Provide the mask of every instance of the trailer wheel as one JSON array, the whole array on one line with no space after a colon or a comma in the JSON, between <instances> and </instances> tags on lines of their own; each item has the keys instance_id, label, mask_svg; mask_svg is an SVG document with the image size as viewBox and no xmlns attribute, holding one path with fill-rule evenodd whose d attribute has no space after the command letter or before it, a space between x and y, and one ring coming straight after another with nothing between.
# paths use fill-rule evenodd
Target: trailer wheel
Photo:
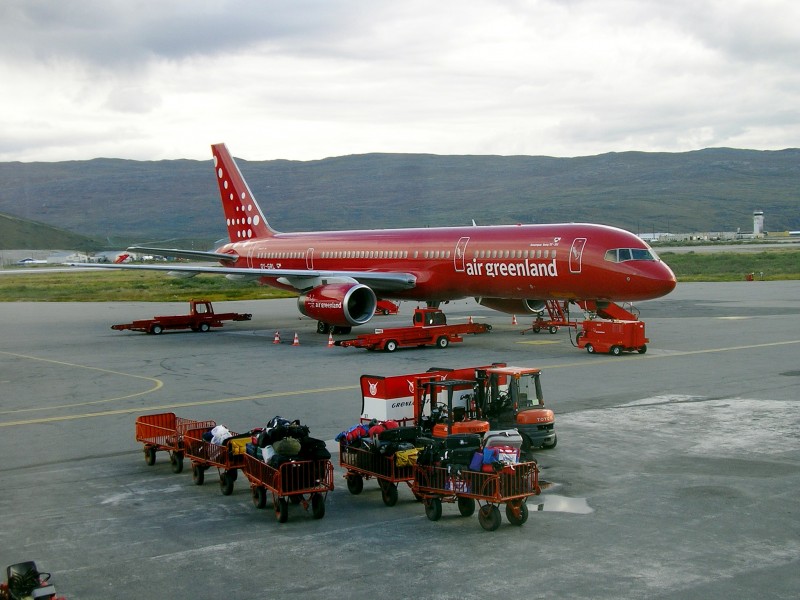
<instances>
[{"instance_id":1,"label":"trailer wheel","mask_svg":"<svg viewBox=\"0 0 800 600\"><path fill-rule=\"evenodd\" d=\"M480 526L487 531L494 531L498 529L501 523L501 517L499 509L495 505L486 504L480 508L478 515Z\"/></svg>"},{"instance_id":2,"label":"trailer wheel","mask_svg":"<svg viewBox=\"0 0 800 600\"><path fill-rule=\"evenodd\" d=\"M252 498L253 504L256 509L261 509L265 508L267 500L266 494L266 490L264 487L256 486L252 488Z\"/></svg>"},{"instance_id":3,"label":"trailer wheel","mask_svg":"<svg viewBox=\"0 0 800 600\"><path fill-rule=\"evenodd\" d=\"M508 520L512 525L521 526L527 521L529 513L527 505L523 500L516 500L515 501L511 501L506 504L506 516Z\"/></svg>"},{"instance_id":4,"label":"trailer wheel","mask_svg":"<svg viewBox=\"0 0 800 600\"><path fill-rule=\"evenodd\" d=\"M476 507L476 501L472 498L462 497L458 497L457 501L458 507L460 514L464 517L468 517L474 514Z\"/></svg>"},{"instance_id":5,"label":"trailer wheel","mask_svg":"<svg viewBox=\"0 0 800 600\"><path fill-rule=\"evenodd\" d=\"M322 519L325 514L325 500L321 493L314 493L311 499L312 513L313 519Z\"/></svg>"},{"instance_id":6,"label":"trailer wheel","mask_svg":"<svg viewBox=\"0 0 800 600\"><path fill-rule=\"evenodd\" d=\"M441 349L446 349L449 345L449 339L445 336L440 336L436 341L436 346Z\"/></svg>"},{"instance_id":7,"label":"trailer wheel","mask_svg":"<svg viewBox=\"0 0 800 600\"><path fill-rule=\"evenodd\" d=\"M226 471L220 474L220 483L221 493L226 496L230 495L232 494L236 477L235 475L236 471L234 470L232 471Z\"/></svg>"},{"instance_id":8,"label":"trailer wheel","mask_svg":"<svg viewBox=\"0 0 800 600\"><path fill-rule=\"evenodd\" d=\"M398 347L398 343L396 340L392 340L390 339L385 343L384 350L387 352L391 352L389 353L396 351L397 347Z\"/></svg>"},{"instance_id":9,"label":"trailer wheel","mask_svg":"<svg viewBox=\"0 0 800 600\"><path fill-rule=\"evenodd\" d=\"M390 507L395 506L398 500L398 490L396 484L388 482L381 486L382 496L383 501L385 505Z\"/></svg>"},{"instance_id":10,"label":"trailer wheel","mask_svg":"<svg viewBox=\"0 0 800 600\"><path fill-rule=\"evenodd\" d=\"M643 345L637 350L639 354L645 354L647 351L647 346L645 345Z\"/></svg>"},{"instance_id":11,"label":"trailer wheel","mask_svg":"<svg viewBox=\"0 0 800 600\"><path fill-rule=\"evenodd\" d=\"M558 331L558 327L556 326L550 326L549 329L549 333L552 334L556 334Z\"/></svg>"},{"instance_id":12,"label":"trailer wheel","mask_svg":"<svg viewBox=\"0 0 800 600\"><path fill-rule=\"evenodd\" d=\"M150 330L151 335L152 334L157 335L161 334L163 330L162 326L161 326L157 324L153 324Z\"/></svg>"},{"instance_id":13,"label":"trailer wheel","mask_svg":"<svg viewBox=\"0 0 800 600\"><path fill-rule=\"evenodd\" d=\"M614 356L620 356L622 352L622 348L619 346L615 345L610 348L609 353L610 354Z\"/></svg>"},{"instance_id":14,"label":"trailer wheel","mask_svg":"<svg viewBox=\"0 0 800 600\"><path fill-rule=\"evenodd\" d=\"M361 475L355 474L351 474L347 476L347 486L350 493L354 495L357 495L361 493L363 489L363 479Z\"/></svg>"},{"instance_id":15,"label":"trailer wheel","mask_svg":"<svg viewBox=\"0 0 800 600\"><path fill-rule=\"evenodd\" d=\"M442 512L442 506L441 499L434 497L435 498L425 499L425 512L428 519L432 521L437 521L441 518Z\"/></svg>"},{"instance_id":16,"label":"trailer wheel","mask_svg":"<svg viewBox=\"0 0 800 600\"><path fill-rule=\"evenodd\" d=\"M538 326L535 326L531 328L534 333L539 333L541 330L542 329Z\"/></svg>"},{"instance_id":17,"label":"trailer wheel","mask_svg":"<svg viewBox=\"0 0 800 600\"><path fill-rule=\"evenodd\" d=\"M202 332L208 332L210 329L210 327L208 323L207 323L204 322L199 325L199 331Z\"/></svg>"},{"instance_id":18,"label":"trailer wheel","mask_svg":"<svg viewBox=\"0 0 800 600\"><path fill-rule=\"evenodd\" d=\"M288 505L287 501L283 498L274 498L273 505L274 503L274 509L277 521L280 523L286 523L288 519Z\"/></svg>"},{"instance_id":19,"label":"trailer wheel","mask_svg":"<svg viewBox=\"0 0 800 600\"><path fill-rule=\"evenodd\" d=\"M200 464L196 464L192 466L192 478L195 485L202 485L204 482L204 476L205 470Z\"/></svg>"},{"instance_id":20,"label":"trailer wheel","mask_svg":"<svg viewBox=\"0 0 800 600\"><path fill-rule=\"evenodd\" d=\"M183 463L184 457L182 452L170 452L170 460L173 473L181 473L183 470Z\"/></svg>"},{"instance_id":21,"label":"trailer wheel","mask_svg":"<svg viewBox=\"0 0 800 600\"><path fill-rule=\"evenodd\" d=\"M152 446L146 446L144 449L145 461L148 466L153 466L156 461L156 447Z\"/></svg>"},{"instance_id":22,"label":"trailer wheel","mask_svg":"<svg viewBox=\"0 0 800 600\"><path fill-rule=\"evenodd\" d=\"M590 343L586 345L586 349L587 353L591 354L595 353L595 349L593 345Z\"/></svg>"}]
</instances>

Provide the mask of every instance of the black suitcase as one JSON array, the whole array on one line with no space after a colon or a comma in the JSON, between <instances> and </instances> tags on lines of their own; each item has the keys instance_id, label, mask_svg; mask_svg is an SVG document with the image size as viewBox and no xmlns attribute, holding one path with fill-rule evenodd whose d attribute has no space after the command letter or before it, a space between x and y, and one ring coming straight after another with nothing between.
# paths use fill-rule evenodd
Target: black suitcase
<instances>
[{"instance_id":1,"label":"black suitcase","mask_svg":"<svg viewBox=\"0 0 800 600\"><path fill-rule=\"evenodd\" d=\"M381 442L415 442L420 433L419 427L411 426L405 426L392 429L388 429L382 432L378 436Z\"/></svg>"},{"instance_id":2,"label":"black suitcase","mask_svg":"<svg viewBox=\"0 0 800 600\"><path fill-rule=\"evenodd\" d=\"M474 449L480 447L482 443L482 437L480 434L471 433L467 434L454 434L450 435L445 438L445 449L464 448L470 448Z\"/></svg>"}]
</instances>

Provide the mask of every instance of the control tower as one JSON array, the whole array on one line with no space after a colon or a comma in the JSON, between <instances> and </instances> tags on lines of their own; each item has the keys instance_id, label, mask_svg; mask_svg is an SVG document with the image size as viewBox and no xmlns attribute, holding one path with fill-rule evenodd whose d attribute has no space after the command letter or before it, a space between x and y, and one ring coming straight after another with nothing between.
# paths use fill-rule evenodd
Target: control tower
<instances>
[{"instance_id":1,"label":"control tower","mask_svg":"<svg viewBox=\"0 0 800 600\"><path fill-rule=\"evenodd\" d=\"M753 237L758 238L764 237L764 214L762 210L755 210L753 213Z\"/></svg>"}]
</instances>

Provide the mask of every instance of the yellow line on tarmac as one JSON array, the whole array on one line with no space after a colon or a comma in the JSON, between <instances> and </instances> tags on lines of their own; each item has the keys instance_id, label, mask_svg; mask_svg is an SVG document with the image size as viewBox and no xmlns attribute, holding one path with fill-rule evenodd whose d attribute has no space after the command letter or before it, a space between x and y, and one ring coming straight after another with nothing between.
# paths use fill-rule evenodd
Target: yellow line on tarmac
<instances>
[{"instance_id":1,"label":"yellow line on tarmac","mask_svg":"<svg viewBox=\"0 0 800 600\"><path fill-rule=\"evenodd\" d=\"M157 411L162 412L172 409L217 404L231 403L261 399L304 395L327 392L344 391L359 389L359 385L324 388L278 392L228 398L186 402L167 404L156 406L118 409L106 411L73 415L48 417L39 418L9 422L0 422L0 427L16 426L21 425L74 420L115 415L137 413L147 413Z\"/></svg>"}]
</instances>

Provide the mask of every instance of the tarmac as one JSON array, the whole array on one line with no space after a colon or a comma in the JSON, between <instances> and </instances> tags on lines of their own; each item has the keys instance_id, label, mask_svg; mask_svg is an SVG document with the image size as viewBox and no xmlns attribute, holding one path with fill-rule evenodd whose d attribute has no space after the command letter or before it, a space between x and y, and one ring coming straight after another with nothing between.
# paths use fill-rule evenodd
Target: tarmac
<instances>
[{"instance_id":1,"label":"tarmac","mask_svg":"<svg viewBox=\"0 0 800 600\"><path fill-rule=\"evenodd\" d=\"M57 592L70 600L101 598L390 598L394 599L583 598L797 598L800 587L800 281L680 284L667 298L637 304L650 341L647 354L591 355L572 346L573 330L533 334L530 317L502 315L465 300L443 306L451 323L471 317L493 324L493 331L441 349L402 349L392 354L328 346L328 337L315 334L315 321L299 317L293 299L218 303L217 310L253 313L253 321L229 323L209 333L171 332L158 336L110 330L111 324L186 311L186 303L5 303L0 309L0 567L29 559L51 574ZM360 374L393 375L441 367L468 367L497 361L541 368L546 402L556 412L557 448L537 453L545 490L529 500L529 520L519 528L504 520L496 532L483 531L476 516L462 518L453 504L445 504L441 520L432 523L404 485L397 506L385 507L375 481L367 481L360 496L347 492L333 437L358 421L361 405L358 383ZM290 506L288 523L278 523L272 510L254 508L246 478L239 476L231 496L223 496L211 470L202 486L194 485L188 461L183 473L174 474L164 452L148 467L133 432L136 416L161 412L224 424L244 432L280 415L309 425L312 436L329 441L335 467L335 490L327 495L325 517L317 520L299 506ZM371 327L406 326L414 304L402 303L400 315L374 318Z\"/></svg>"}]
</instances>

